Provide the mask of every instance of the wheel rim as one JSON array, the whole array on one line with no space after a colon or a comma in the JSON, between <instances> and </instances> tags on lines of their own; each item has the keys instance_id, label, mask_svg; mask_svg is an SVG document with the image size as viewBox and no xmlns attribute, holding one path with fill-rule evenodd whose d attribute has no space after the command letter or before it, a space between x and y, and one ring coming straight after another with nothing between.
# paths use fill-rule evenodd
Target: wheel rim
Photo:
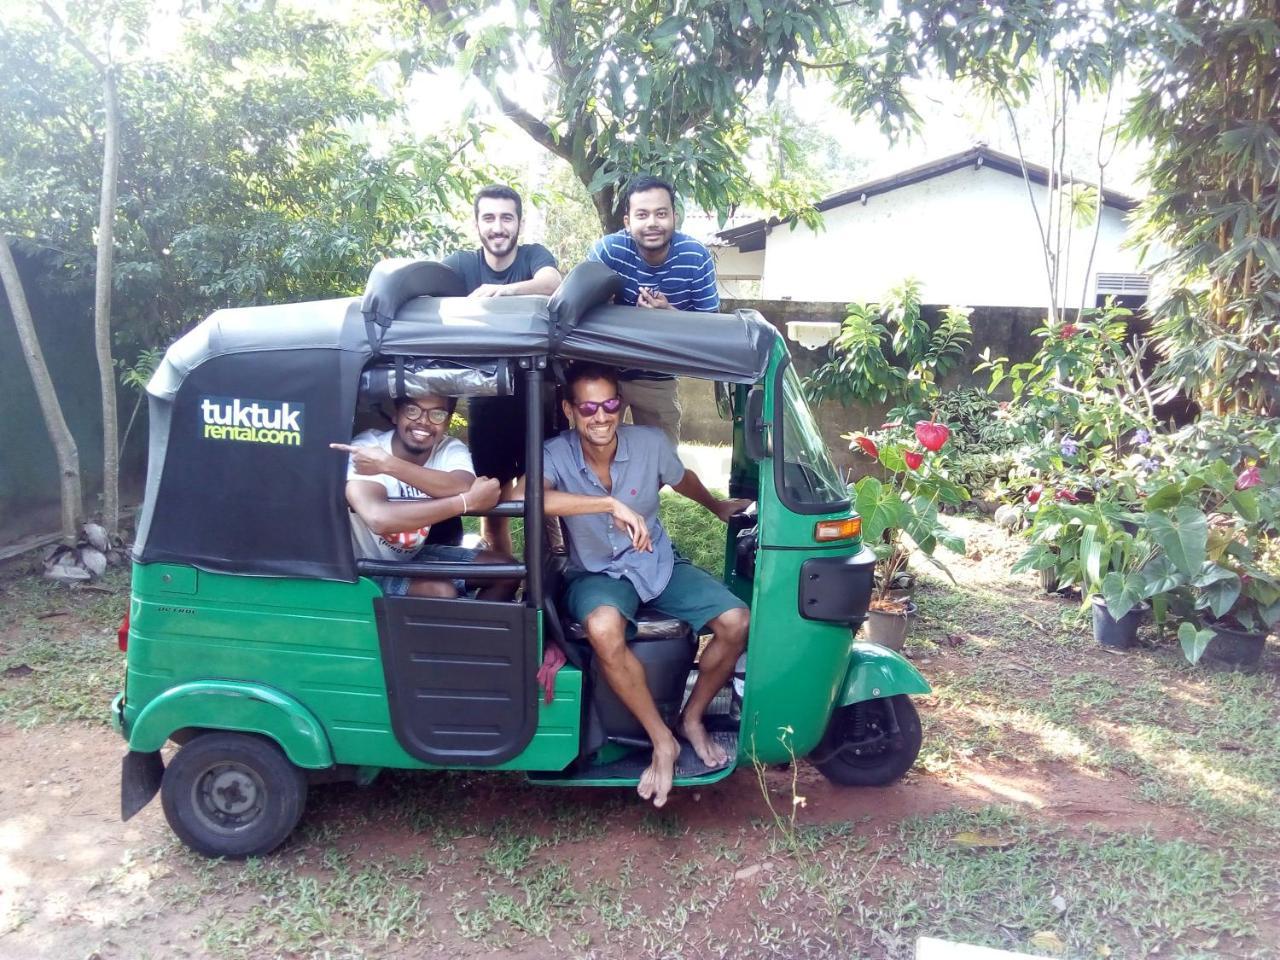
<instances>
[{"instance_id":1,"label":"wheel rim","mask_svg":"<svg viewBox=\"0 0 1280 960\"><path fill-rule=\"evenodd\" d=\"M192 808L204 825L218 833L231 834L244 830L255 822L262 813L267 799L266 786L259 774L248 765L233 761L223 761L211 765L194 781L192 789Z\"/></svg>"}]
</instances>

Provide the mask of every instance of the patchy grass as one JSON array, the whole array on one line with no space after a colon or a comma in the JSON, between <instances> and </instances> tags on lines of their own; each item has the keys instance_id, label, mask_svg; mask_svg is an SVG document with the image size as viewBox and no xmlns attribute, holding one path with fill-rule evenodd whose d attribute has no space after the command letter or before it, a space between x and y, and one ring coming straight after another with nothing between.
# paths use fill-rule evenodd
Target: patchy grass
<instances>
[{"instance_id":1,"label":"patchy grass","mask_svg":"<svg viewBox=\"0 0 1280 960\"><path fill-rule=\"evenodd\" d=\"M905 784L883 791L840 791L825 785L805 762L763 775L780 818L770 817L749 770L696 797L681 792L662 812L640 805L626 791L533 788L517 774L480 771L385 773L366 789L342 784L313 788L300 830L276 855L243 863L210 862L191 856L156 822L144 848L103 884L113 894L137 896L130 879L153 875L154 909L134 923L180 915L194 954L236 960L265 957L562 956L566 957L909 958L922 935L1060 957L1275 957L1280 926L1280 677L1275 650L1257 675L1215 673L1186 665L1173 642L1145 634L1143 647L1122 655L1103 652L1092 641L1077 602L1035 594L1031 579L1006 574L1019 545L985 524L955 517L973 552L952 562L958 585L921 570L920 613L908 650L935 690L918 700L926 733L923 757ZM28 665L32 673L0 679L0 705L22 724L102 721L122 668L112 637L127 587L123 575L110 582L117 594L77 593L38 580L0 583L10 620L0 666ZM674 539L689 555L706 548L712 569L719 565L724 528L702 509L673 496L662 505Z\"/></svg>"},{"instance_id":2,"label":"patchy grass","mask_svg":"<svg viewBox=\"0 0 1280 960\"><path fill-rule=\"evenodd\" d=\"M0 609L4 609L6 622L0 629L0 716L19 727L69 721L108 724L109 704L123 680L124 657L117 647L116 630L127 609L129 575L126 568L113 568L93 587L69 586L36 576L0 580Z\"/></svg>"}]
</instances>

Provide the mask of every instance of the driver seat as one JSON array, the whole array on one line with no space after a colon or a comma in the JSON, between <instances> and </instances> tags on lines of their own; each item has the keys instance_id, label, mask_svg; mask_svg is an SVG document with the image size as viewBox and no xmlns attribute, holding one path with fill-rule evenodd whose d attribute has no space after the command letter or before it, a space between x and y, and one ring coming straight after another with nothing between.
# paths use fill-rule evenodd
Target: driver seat
<instances>
[{"instance_id":1,"label":"driver seat","mask_svg":"<svg viewBox=\"0 0 1280 960\"><path fill-rule=\"evenodd\" d=\"M688 624L651 607L642 607L637 613L637 634L629 643L630 649L643 666L648 688L663 721L673 726L678 719L683 702L688 674L692 668L696 651L696 637ZM562 621L568 659L577 663L589 679L590 697L606 738L622 743L639 741L648 744L648 738L642 726L609 685L589 643L584 626L576 620L566 619Z\"/></svg>"}]
</instances>

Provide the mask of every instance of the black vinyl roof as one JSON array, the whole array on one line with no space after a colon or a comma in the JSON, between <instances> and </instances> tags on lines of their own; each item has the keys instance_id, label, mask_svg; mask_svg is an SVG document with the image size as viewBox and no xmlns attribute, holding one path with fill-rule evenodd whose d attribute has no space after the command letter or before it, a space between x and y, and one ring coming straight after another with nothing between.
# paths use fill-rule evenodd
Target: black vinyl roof
<instances>
[{"instance_id":1,"label":"black vinyl roof","mask_svg":"<svg viewBox=\"0 0 1280 960\"><path fill-rule=\"evenodd\" d=\"M363 300L355 298L219 310L171 346L147 387L152 396L172 399L190 372L211 358L238 355L252 365L254 353L273 354L282 350L337 350L365 356L494 357L543 356L593 361L684 376L735 382L757 382L766 370L778 332L755 311L744 310L731 314L693 313L615 305L610 302L617 287L617 276L600 263L584 263L570 273L554 297L522 296L480 299L420 294L421 289L454 289L455 274L435 262L396 262L374 272Z\"/></svg>"}]
</instances>

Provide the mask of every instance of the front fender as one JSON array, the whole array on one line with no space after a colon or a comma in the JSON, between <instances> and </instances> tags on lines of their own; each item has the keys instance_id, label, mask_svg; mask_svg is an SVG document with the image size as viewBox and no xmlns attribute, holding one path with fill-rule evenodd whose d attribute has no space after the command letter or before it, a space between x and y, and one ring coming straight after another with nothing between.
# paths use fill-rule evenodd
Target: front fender
<instances>
[{"instance_id":1,"label":"front fender","mask_svg":"<svg viewBox=\"0 0 1280 960\"><path fill-rule=\"evenodd\" d=\"M920 672L898 652L867 642L853 642L849 668L836 706L846 706L853 703L892 696L897 694L930 693L931 687Z\"/></svg>"},{"instance_id":2,"label":"front fender","mask_svg":"<svg viewBox=\"0 0 1280 960\"><path fill-rule=\"evenodd\" d=\"M158 750L176 730L192 727L261 734L277 742L295 766L312 769L324 769L333 765L332 750L322 726L312 713L294 699L276 689L264 685L232 681L208 680L186 683L169 689L146 705L135 720L129 733L129 746L132 751L149 752Z\"/></svg>"}]
</instances>

